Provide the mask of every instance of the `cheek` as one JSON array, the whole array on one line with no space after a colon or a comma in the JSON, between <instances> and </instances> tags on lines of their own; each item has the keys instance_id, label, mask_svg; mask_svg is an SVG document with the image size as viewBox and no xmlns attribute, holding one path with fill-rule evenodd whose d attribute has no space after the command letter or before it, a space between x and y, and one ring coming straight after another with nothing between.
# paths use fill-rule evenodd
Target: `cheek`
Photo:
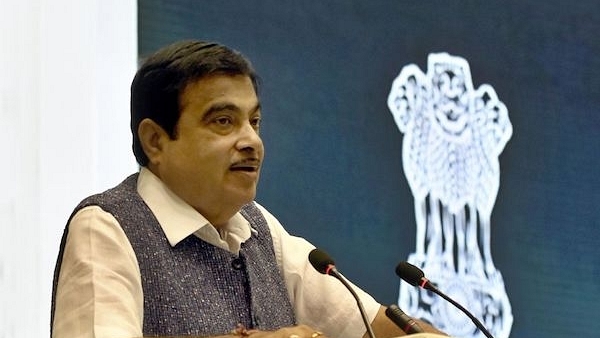
<instances>
[{"instance_id":1,"label":"cheek","mask_svg":"<svg viewBox=\"0 0 600 338\"><path fill-rule=\"evenodd\" d=\"M185 172L189 175L193 174L200 175L200 174L213 176L217 175L221 175L226 172L235 156L235 139L230 137L216 136L202 131L188 132L182 132L173 145L172 153L171 155L181 169L185 168Z\"/></svg>"},{"instance_id":2,"label":"cheek","mask_svg":"<svg viewBox=\"0 0 600 338\"><path fill-rule=\"evenodd\" d=\"M184 147L179 155L179 160L181 165L186 167L188 173L193 173L207 175L213 175L222 173L229 165L229 158L227 150L221 147L217 147L215 143L211 143L207 148L206 144L191 143Z\"/></svg>"},{"instance_id":3,"label":"cheek","mask_svg":"<svg viewBox=\"0 0 600 338\"><path fill-rule=\"evenodd\" d=\"M173 175L178 175L186 177L194 173L192 172L199 168L198 162L203 161L199 156L201 152L193 143L184 139L178 139L171 142L165 152L163 158L163 164L171 170Z\"/></svg>"}]
</instances>

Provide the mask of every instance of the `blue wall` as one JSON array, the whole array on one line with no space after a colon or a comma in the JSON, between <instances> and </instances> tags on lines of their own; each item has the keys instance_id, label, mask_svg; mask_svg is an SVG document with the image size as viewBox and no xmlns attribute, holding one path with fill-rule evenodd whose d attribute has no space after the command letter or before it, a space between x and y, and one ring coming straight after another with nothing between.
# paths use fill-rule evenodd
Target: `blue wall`
<instances>
[{"instance_id":1,"label":"blue wall","mask_svg":"<svg viewBox=\"0 0 600 338\"><path fill-rule=\"evenodd\" d=\"M415 250L415 220L412 197L401 164L402 137L385 103L392 83L403 66L414 62L425 72L428 53L444 51L468 60L475 87L489 82L508 109L514 132L500 157L500 188L492 216L492 252L496 267L502 272L515 317L511 337L564 337L573 333L598 336L600 325L596 318L600 310L600 180L598 176L600 144L600 1L523 1L483 2L409 1L174 1L140 0L139 5L139 48L141 56L177 39L192 38L215 40L239 50L251 59L262 78L263 132L267 155L257 199L280 219L290 232L303 236L335 257L339 270L386 305L397 301L399 284L393 267Z\"/></svg>"}]
</instances>

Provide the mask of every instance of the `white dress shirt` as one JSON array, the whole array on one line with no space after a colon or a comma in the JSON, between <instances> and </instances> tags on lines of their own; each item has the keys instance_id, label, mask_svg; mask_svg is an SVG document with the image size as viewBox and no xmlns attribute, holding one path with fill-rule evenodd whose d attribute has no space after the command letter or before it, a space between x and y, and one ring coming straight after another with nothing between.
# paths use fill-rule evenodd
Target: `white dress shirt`
<instances>
[{"instance_id":1,"label":"white dress shirt","mask_svg":"<svg viewBox=\"0 0 600 338\"><path fill-rule=\"evenodd\" d=\"M143 294L140 272L135 253L122 228L114 217L97 206L89 206L78 211L71 220L57 288L53 338L126 338L142 336L143 312ZM309 263L307 257L314 246L302 238L289 235L278 220L263 207L258 205L267 221L272 236L277 262L283 273L289 296L299 323L311 326L324 332L331 337L358 338L363 336L365 329L355 300L339 281L334 278L320 274ZM218 232L205 218L166 187L161 180L146 168L141 169L137 184L137 190L158 220L169 242L173 246L191 234L211 244L237 254L241 244L249 238L254 230L239 212ZM375 318L380 305L371 296L355 287L371 321Z\"/></svg>"}]
</instances>

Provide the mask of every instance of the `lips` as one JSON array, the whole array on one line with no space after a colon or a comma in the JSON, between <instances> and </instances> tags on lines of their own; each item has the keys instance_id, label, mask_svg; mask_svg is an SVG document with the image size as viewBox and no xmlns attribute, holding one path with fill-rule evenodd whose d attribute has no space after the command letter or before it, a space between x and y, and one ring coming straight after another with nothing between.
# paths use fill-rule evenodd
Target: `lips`
<instances>
[{"instance_id":1,"label":"lips","mask_svg":"<svg viewBox=\"0 0 600 338\"><path fill-rule=\"evenodd\" d=\"M253 172L257 172L260 167L260 161L257 159L246 159L248 160L244 160L237 162L230 166L230 170L232 171Z\"/></svg>"}]
</instances>

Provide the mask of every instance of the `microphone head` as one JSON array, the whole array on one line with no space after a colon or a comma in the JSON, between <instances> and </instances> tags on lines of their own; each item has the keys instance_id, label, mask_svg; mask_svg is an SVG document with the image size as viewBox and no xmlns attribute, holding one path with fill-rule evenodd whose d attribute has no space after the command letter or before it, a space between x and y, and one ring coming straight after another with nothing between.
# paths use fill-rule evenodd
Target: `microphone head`
<instances>
[{"instance_id":1,"label":"microphone head","mask_svg":"<svg viewBox=\"0 0 600 338\"><path fill-rule=\"evenodd\" d=\"M421 282L424 277L424 272L417 267L407 262L400 262L397 266L395 271L398 276L405 281L414 286L420 286Z\"/></svg>"},{"instance_id":2,"label":"microphone head","mask_svg":"<svg viewBox=\"0 0 600 338\"><path fill-rule=\"evenodd\" d=\"M319 272L323 274L327 274L330 269L330 266L335 265L333 259L324 251L320 249L316 248L310 252L308 257L309 261L314 268Z\"/></svg>"}]
</instances>

